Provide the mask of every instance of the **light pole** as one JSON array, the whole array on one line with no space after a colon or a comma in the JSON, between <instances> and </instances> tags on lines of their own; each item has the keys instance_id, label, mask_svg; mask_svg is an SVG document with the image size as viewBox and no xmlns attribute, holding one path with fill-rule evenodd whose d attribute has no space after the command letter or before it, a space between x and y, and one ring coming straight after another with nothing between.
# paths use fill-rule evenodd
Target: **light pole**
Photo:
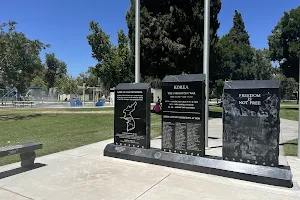
<instances>
[{"instance_id":1,"label":"light pole","mask_svg":"<svg viewBox=\"0 0 300 200\"><path fill-rule=\"evenodd\" d=\"M83 86L83 106L85 106L85 95L86 83L84 81Z\"/></svg>"},{"instance_id":2,"label":"light pole","mask_svg":"<svg viewBox=\"0 0 300 200\"><path fill-rule=\"evenodd\" d=\"M95 108L95 87L93 87L93 105Z\"/></svg>"},{"instance_id":3,"label":"light pole","mask_svg":"<svg viewBox=\"0 0 300 200\"><path fill-rule=\"evenodd\" d=\"M206 76L205 85L205 147L208 148L208 128L209 108L208 102L209 98L209 61L210 41L210 0L205 0L204 11L204 40L203 59L203 72Z\"/></svg>"},{"instance_id":4,"label":"light pole","mask_svg":"<svg viewBox=\"0 0 300 200\"><path fill-rule=\"evenodd\" d=\"M136 0L135 15L135 83L139 83L140 81L140 0Z\"/></svg>"}]
</instances>

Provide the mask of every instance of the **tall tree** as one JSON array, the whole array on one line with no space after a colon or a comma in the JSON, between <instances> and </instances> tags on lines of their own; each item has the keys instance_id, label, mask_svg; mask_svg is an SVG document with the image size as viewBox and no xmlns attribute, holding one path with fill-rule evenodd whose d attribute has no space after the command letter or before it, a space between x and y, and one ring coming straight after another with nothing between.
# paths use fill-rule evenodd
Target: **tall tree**
<instances>
[{"instance_id":1,"label":"tall tree","mask_svg":"<svg viewBox=\"0 0 300 200\"><path fill-rule=\"evenodd\" d=\"M60 77L55 80L55 86L57 89L59 93L70 94L77 94L78 90L78 86L77 88L78 83L77 83L76 79L69 75L65 75L61 77Z\"/></svg>"},{"instance_id":2,"label":"tall tree","mask_svg":"<svg viewBox=\"0 0 300 200\"><path fill-rule=\"evenodd\" d=\"M96 76L94 72L95 70L95 68L91 66L90 66L86 72L82 73L79 74L77 78L77 81L78 85L83 85L83 83L86 83L87 86L95 86L98 82L97 76Z\"/></svg>"},{"instance_id":3,"label":"tall tree","mask_svg":"<svg viewBox=\"0 0 300 200\"><path fill-rule=\"evenodd\" d=\"M88 42L92 49L92 57L99 61L95 68L94 72L97 77L99 77L105 89L109 90L112 87L114 87L121 82L132 82L132 68L129 64L129 54L128 39L123 30L118 31L118 46L112 45L109 39L109 35L108 35L102 30L97 22L92 21L90 24L90 30L92 33L87 36Z\"/></svg>"},{"instance_id":4,"label":"tall tree","mask_svg":"<svg viewBox=\"0 0 300 200\"><path fill-rule=\"evenodd\" d=\"M50 46L42 43L38 40L31 40L26 37L24 33L20 32L17 32L16 27L17 22L11 21L7 22L9 23L2 23L0 26L0 72L2 83L0 83L3 87L9 88L14 86L18 88L18 91L25 92L26 88L30 86L32 79L43 70L42 62L39 55L42 50Z\"/></svg>"},{"instance_id":5,"label":"tall tree","mask_svg":"<svg viewBox=\"0 0 300 200\"><path fill-rule=\"evenodd\" d=\"M269 51L268 49L264 49L262 50L253 48L254 55L252 63L253 71L254 79L259 80L269 80L271 77L273 69L270 57L269 56Z\"/></svg>"},{"instance_id":6,"label":"tall tree","mask_svg":"<svg viewBox=\"0 0 300 200\"><path fill-rule=\"evenodd\" d=\"M235 14L233 20L233 26L230 30L228 34L228 37L237 44L245 44L250 46L250 37L247 31L246 30L245 24L242 17L241 13L240 13L236 10L235 9Z\"/></svg>"},{"instance_id":7,"label":"tall tree","mask_svg":"<svg viewBox=\"0 0 300 200\"><path fill-rule=\"evenodd\" d=\"M145 77L143 80L143 82L150 83L151 87L152 88L157 89L161 89L162 87L162 80L158 78L154 78L150 76L149 77Z\"/></svg>"},{"instance_id":8,"label":"tall tree","mask_svg":"<svg viewBox=\"0 0 300 200\"><path fill-rule=\"evenodd\" d=\"M44 89L48 88L47 87L47 85L44 80L44 77L38 76L37 76L33 78L30 85L32 87L38 87Z\"/></svg>"},{"instance_id":9,"label":"tall tree","mask_svg":"<svg viewBox=\"0 0 300 200\"><path fill-rule=\"evenodd\" d=\"M121 29L118 33L118 47L117 45L118 57L119 57L121 62L120 64L121 72L122 72L120 75L119 81L125 82L129 82L133 81L134 74L134 70L133 65L130 65L129 56L130 56L129 47L129 39L125 34L123 30Z\"/></svg>"},{"instance_id":10,"label":"tall tree","mask_svg":"<svg viewBox=\"0 0 300 200\"><path fill-rule=\"evenodd\" d=\"M167 74L196 73L202 72L203 54L203 46L204 8L204 0L191 0L187 1L169 0L162 0L158 1L148 0L141 0L141 71L142 77L150 76L162 79ZM218 15L221 8L221 0L211 0L211 24L210 37L211 41L210 45L211 49L211 71L215 71L216 64L214 63L216 59L215 48L217 41L217 31L219 27ZM126 16L127 23L129 30L129 35L131 54L131 61L133 61L134 52L135 22L135 0L131 0L131 6Z\"/></svg>"},{"instance_id":11,"label":"tall tree","mask_svg":"<svg viewBox=\"0 0 300 200\"><path fill-rule=\"evenodd\" d=\"M113 46L110 41L110 36L105 33L99 26L99 23L95 22L96 21L91 21L89 25L89 30L93 32L87 36L88 42L92 49L92 57L96 59L97 61L101 63L102 62L105 55L109 54L112 47Z\"/></svg>"},{"instance_id":12,"label":"tall tree","mask_svg":"<svg viewBox=\"0 0 300 200\"><path fill-rule=\"evenodd\" d=\"M45 63L46 69L46 73L45 77L48 87L49 88L50 88L54 87L55 83L56 80L65 76L67 72L67 66L65 62L61 61L56 58L54 53L49 53L51 54L46 54Z\"/></svg>"},{"instance_id":13,"label":"tall tree","mask_svg":"<svg viewBox=\"0 0 300 200\"><path fill-rule=\"evenodd\" d=\"M288 77L292 77L298 79L299 75L299 68L300 46L300 5L299 7L288 12L285 12L283 17L280 20L273 30L271 35L268 37L269 43L269 47L271 54L271 60L280 62L280 67L283 73Z\"/></svg>"},{"instance_id":14,"label":"tall tree","mask_svg":"<svg viewBox=\"0 0 300 200\"><path fill-rule=\"evenodd\" d=\"M276 74L271 78L274 80L279 80L281 83L280 91L281 99L291 99L297 91L298 87L298 85L294 78L290 78L286 77L280 70L280 72Z\"/></svg>"},{"instance_id":15,"label":"tall tree","mask_svg":"<svg viewBox=\"0 0 300 200\"><path fill-rule=\"evenodd\" d=\"M239 12L235 10L235 14L233 20L233 26L230 30L229 33L225 35L220 39L219 46L221 58L222 73L220 78L225 79L236 80L243 79L241 80L250 79L255 79L255 72L254 68L252 64L254 53L250 45L249 36L248 32L246 30L245 25L243 21L242 16Z\"/></svg>"}]
</instances>

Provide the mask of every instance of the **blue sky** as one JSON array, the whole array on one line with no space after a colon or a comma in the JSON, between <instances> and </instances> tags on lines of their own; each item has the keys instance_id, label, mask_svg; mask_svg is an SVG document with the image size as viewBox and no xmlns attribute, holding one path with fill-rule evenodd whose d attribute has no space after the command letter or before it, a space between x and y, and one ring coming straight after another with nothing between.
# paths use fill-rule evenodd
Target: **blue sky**
<instances>
[{"instance_id":1,"label":"blue sky","mask_svg":"<svg viewBox=\"0 0 300 200\"><path fill-rule=\"evenodd\" d=\"M1 7L6 9L1 9L0 16L0 23L11 20L18 21L17 30L23 32L31 39L38 39L43 42L51 45L51 48L45 51L55 53L57 58L67 63L68 67L68 71L71 75L76 76L81 72L86 71L88 66L95 65L96 61L91 56L91 49L87 41L86 37L89 33L89 22L92 20L97 21L105 32L110 35L113 43L117 44L117 31L123 28L127 33L127 27L125 15L130 6L130 0L87 0L83 1L79 0L53 0L49 1L33 0L1 0ZM218 31L220 35L226 34L232 26L232 20L235 9L242 13L246 28L250 35L251 45L257 48L263 48L268 47L267 38L271 31L283 15L283 12L299 6L300 4L299 0L223 0L222 9L219 18L221 25ZM43 59L45 52L42 52Z\"/></svg>"}]
</instances>

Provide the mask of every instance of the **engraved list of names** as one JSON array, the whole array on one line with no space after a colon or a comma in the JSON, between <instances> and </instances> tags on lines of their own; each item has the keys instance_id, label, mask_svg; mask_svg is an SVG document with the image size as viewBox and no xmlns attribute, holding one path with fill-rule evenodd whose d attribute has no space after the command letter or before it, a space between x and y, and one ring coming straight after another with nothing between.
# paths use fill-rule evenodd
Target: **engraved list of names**
<instances>
[{"instance_id":1,"label":"engraved list of names","mask_svg":"<svg viewBox=\"0 0 300 200\"><path fill-rule=\"evenodd\" d=\"M162 121L163 125L162 136L162 150L169 152L191 155L198 156L204 156L204 111L203 107L204 101L204 85L202 81L188 81L184 82L163 82L163 112Z\"/></svg>"}]
</instances>

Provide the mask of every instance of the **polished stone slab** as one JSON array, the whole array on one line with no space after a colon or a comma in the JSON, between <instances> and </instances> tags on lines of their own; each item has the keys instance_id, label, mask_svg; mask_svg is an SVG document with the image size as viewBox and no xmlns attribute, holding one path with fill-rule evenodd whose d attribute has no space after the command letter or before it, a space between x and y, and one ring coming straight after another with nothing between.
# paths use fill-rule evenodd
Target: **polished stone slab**
<instances>
[{"instance_id":1,"label":"polished stone slab","mask_svg":"<svg viewBox=\"0 0 300 200\"><path fill-rule=\"evenodd\" d=\"M223 106L223 159L226 160L266 166L278 166L279 147L280 127L280 89L279 91L280 82L272 80L247 80L243 81L229 81L224 83Z\"/></svg>"},{"instance_id":2,"label":"polished stone slab","mask_svg":"<svg viewBox=\"0 0 300 200\"><path fill-rule=\"evenodd\" d=\"M170 152L189 155L204 156L205 154L205 76L204 74L190 74L188 75L167 75L162 81L162 111L162 150Z\"/></svg>"},{"instance_id":3,"label":"polished stone slab","mask_svg":"<svg viewBox=\"0 0 300 200\"><path fill-rule=\"evenodd\" d=\"M142 148L150 148L150 113L151 93L151 89L150 84L144 83L139 83L135 84L131 83L121 83L115 87L115 97L114 120L114 143L124 145Z\"/></svg>"},{"instance_id":4,"label":"polished stone slab","mask_svg":"<svg viewBox=\"0 0 300 200\"><path fill-rule=\"evenodd\" d=\"M293 186L292 179L292 175L289 166L284 166L274 167L255 165L222 160L216 157L200 157L182 154L173 153L161 151L161 150L152 148L150 149L143 149L131 147L108 144L104 151L104 156L112 157L141 162L187 170L222 176L232 178L266 184L285 187L289 187L289 188Z\"/></svg>"}]
</instances>

